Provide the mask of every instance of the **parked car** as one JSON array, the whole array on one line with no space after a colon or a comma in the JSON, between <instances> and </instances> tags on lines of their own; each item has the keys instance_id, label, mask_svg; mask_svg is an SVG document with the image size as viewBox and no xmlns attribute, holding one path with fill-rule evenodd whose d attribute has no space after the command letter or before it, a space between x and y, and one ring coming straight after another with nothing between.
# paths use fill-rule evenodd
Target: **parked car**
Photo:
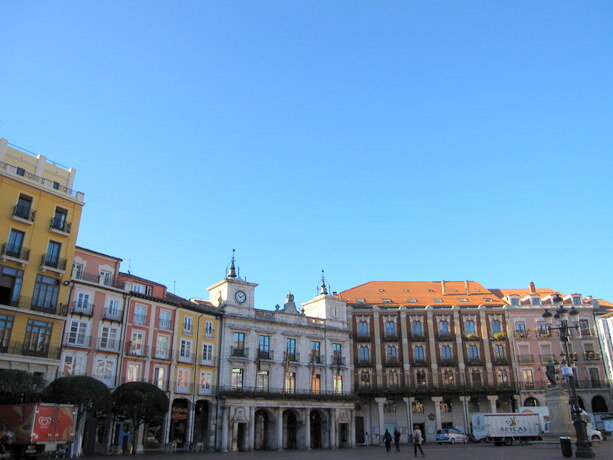
<instances>
[{"instance_id":1,"label":"parked car","mask_svg":"<svg viewBox=\"0 0 613 460\"><path fill-rule=\"evenodd\" d=\"M457 429L453 428L443 428L445 429L437 430L436 441L438 444L447 443L453 444L458 443L468 443L468 436L464 433Z\"/></svg>"}]
</instances>

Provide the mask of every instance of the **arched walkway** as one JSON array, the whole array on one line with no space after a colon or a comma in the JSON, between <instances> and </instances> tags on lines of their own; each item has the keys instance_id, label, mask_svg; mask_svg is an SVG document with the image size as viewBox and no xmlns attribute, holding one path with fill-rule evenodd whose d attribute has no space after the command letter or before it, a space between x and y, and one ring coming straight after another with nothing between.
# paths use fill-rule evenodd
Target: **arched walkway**
<instances>
[{"instance_id":1,"label":"arched walkway","mask_svg":"<svg viewBox=\"0 0 613 460\"><path fill-rule=\"evenodd\" d=\"M608 412L608 407L603 397L599 395L597 395L592 398L591 404L592 408L592 412L596 413L599 412Z\"/></svg>"},{"instance_id":2,"label":"arched walkway","mask_svg":"<svg viewBox=\"0 0 613 460\"><path fill-rule=\"evenodd\" d=\"M329 447L329 441L327 437L328 429L328 423L326 415L321 410L310 410L310 426L311 434L310 432L311 449L320 449Z\"/></svg>"},{"instance_id":3,"label":"arched walkway","mask_svg":"<svg viewBox=\"0 0 613 460\"><path fill-rule=\"evenodd\" d=\"M540 406L539 400L533 397L528 397L524 402L524 406L531 407L535 407Z\"/></svg>"},{"instance_id":4,"label":"arched walkway","mask_svg":"<svg viewBox=\"0 0 613 460\"><path fill-rule=\"evenodd\" d=\"M171 409L171 419L168 443L176 442L177 448L182 448L186 447L188 428L189 405L189 401L185 399L175 399L172 404Z\"/></svg>"},{"instance_id":5,"label":"arched walkway","mask_svg":"<svg viewBox=\"0 0 613 460\"><path fill-rule=\"evenodd\" d=\"M273 440L274 432L274 417L267 409L258 409L255 413L255 422L254 445L254 450L269 450L273 448L274 444Z\"/></svg>"},{"instance_id":6,"label":"arched walkway","mask_svg":"<svg viewBox=\"0 0 613 460\"><path fill-rule=\"evenodd\" d=\"M299 415L293 410L286 410L283 414L283 448L289 450L298 448L298 437Z\"/></svg>"},{"instance_id":7,"label":"arched walkway","mask_svg":"<svg viewBox=\"0 0 613 460\"><path fill-rule=\"evenodd\" d=\"M204 446L208 447L209 436L208 430L210 418L210 402L203 400L198 400L195 405L194 427L193 438L193 442L197 443L200 442L204 443Z\"/></svg>"}]
</instances>

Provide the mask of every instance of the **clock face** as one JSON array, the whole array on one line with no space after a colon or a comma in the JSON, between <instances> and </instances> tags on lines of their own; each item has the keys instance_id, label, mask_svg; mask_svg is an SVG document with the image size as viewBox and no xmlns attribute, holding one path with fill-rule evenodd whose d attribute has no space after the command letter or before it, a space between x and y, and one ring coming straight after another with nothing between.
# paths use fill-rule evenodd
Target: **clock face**
<instances>
[{"instance_id":1,"label":"clock face","mask_svg":"<svg viewBox=\"0 0 613 460\"><path fill-rule=\"evenodd\" d=\"M236 301L240 304L244 303L246 300L246 296L245 292L239 290L235 293L235 297Z\"/></svg>"}]
</instances>

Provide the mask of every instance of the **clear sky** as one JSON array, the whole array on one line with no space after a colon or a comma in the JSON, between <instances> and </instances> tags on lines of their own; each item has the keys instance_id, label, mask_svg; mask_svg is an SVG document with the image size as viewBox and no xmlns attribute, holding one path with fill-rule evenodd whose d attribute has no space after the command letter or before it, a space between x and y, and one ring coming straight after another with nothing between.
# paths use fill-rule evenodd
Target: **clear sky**
<instances>
[{"instance_id":1,"label":"clear sky","mask_svg":"<svg viewBox=\"0 0 613 460\"><path fill-rule=\"evenodd\" d=\"M184 297L206 297L206 288L222 278L234 247L242 275L260 284L255 304L266 309L282 302L290 289L301 303L314 296L322 267L334 292L371 280L476 280L488 287L519 288L529 284L613 300L612 270L613 2L609 1L253 1L46 1L18 2L0 1L0 137L77 170L76 188L87 195L78 244L129 261L132 273L163 283Z\"/></svg>"}]
</instances>

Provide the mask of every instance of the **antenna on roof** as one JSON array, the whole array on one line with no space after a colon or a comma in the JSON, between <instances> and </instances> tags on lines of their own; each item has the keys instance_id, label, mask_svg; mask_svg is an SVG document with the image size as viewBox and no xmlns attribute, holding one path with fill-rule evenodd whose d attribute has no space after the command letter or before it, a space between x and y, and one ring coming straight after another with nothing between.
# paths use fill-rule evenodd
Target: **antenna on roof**
<instances>
[{"instance_id":1,"label":"antenna on roof","mask_svg":"<svg viewBox=\"0 0 613 460\"><path fill-rule=\"evenodd\" d=\"M176 281L173 281L173 293L176 293Z\"/></svg>"},{"instance_id":2,"label":"antenna on roof","mask_svg":"<svg viewBox=\"0 0 613 460\"><path fill-rule=\"evenodd\" d=\"M127 270L128 274L131 274L131 258L128 258L127 260L128 264L128 268Z\"/></svg>"}]
</instances>

